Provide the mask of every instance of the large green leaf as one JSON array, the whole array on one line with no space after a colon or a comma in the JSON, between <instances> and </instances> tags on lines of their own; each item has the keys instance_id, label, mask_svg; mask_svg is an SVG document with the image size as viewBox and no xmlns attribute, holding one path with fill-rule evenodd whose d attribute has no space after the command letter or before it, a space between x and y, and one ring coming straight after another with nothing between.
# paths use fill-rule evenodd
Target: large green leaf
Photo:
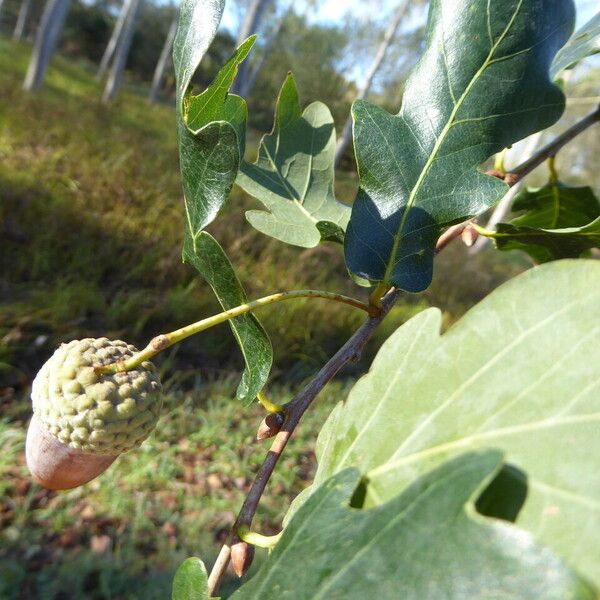
<instances>
[{"instance_id":1,"label":"large green leaf","mask_svg":"<svg viewBox=\"0 0 600 600\"><path fill-rule=\"evenodd\" d=\"M528 495L516 523L530 531L591 580L600 586L600 343L600 262L589 260L558 261L532 269L500 287L468 313L444 334L440 335L441 313L432 308L414 317L391 336L379 352L369 373L356 384L346 402L337 406L319 436L317 451L319 464L315 480L317 486L346 467L357 467L368 480L365 505L375 505L392 498L419 476L449 458L468 450L490 447L503 449L508 463L525 473Z\"/></svg>"},{"instance_id":2,"label":"large green leaf","mask_svg":"<svg viewBox=\"0 0 600 600\"><path fill-rule=\"evenodd\" d=\"M246 296L230 262L216 240L202 230L218 215L228 197L236 177L244 147L247 107L243 99L228 92L239 65L246 57L256 39L252 36L240 46L205 91L194 96L190 89L191 79L215 34L223 12L224 1L208 0L184 0L181 9L179 26L173 52L177 81L177 126L179 138L179 149L186 217L186 227L183 256L184 261L191 263L209 283L223 308L228 309L246 302ZM249 403L265 384L272 361L272 348L267 335L254 315L245 315L229 322L246 362L246 368L238 389L238 398Z\"/></svg>"},{"instance_id":3,"label":"large green leaf","mask_svg":"<svg viewBox=\"0 0 600 600\"><path fill-rule=\"evenodd\" d=\"M181 564L177 570L173 581L172 592L172 600L209 600L208 585L208 578L206 568L204 564L199 558L193 557L187 559Z\"/></svg>"},{"instance_id":4,"label":"large green leaf","mask_svg":"<svg viewBox=\"0 0 600 600\"><path fill-rule=\"evenodd\" d=\"M303 247L313 247L323 240L343 241L344 232L350 215L350 207L337 201L334 195L334 174L335 132L333 119L328 108L320 102L313 102L302 113L295 81L292 75L288 74L278 98L273 131L262 138L256 163L242 162L237 182L245 191L260 200L270 212L254 210L246 212L247 220L261 232L287 243Z\"/></svg>"},{"instance_id":5,"label":"large green leaf","mask_svg":"<svg viewBox=\"0 0 600 600\"><path fill-rule=\"evenodd\" d=\"M585 251L600 245L600 204L590 187L571 187L558 182L551 182L542 188L524 190L514 201L513 211L527 211L509 223L499 223L493 232L474 225L479 233L493 239L500 250L524 250L538 263L564 258L576 258Z\"/></svg>"},{"instance_id":6,"label":"large green leaf","mask_svg":"<svg viewBox=\"0 0 600 600\"><path fill-rule=\"evenodd\" d=\"M560 74L562 70L572 68L579 62L587 57L600 52L600 13L598 13L588 21L588 22L575 32L564 47L557 54L552 64L550 71L552 78L556 78Z\"/></svg>"},{"instance_id":7,"label":"large green leaf","mask_svg":"<svg viewBox=\"0 0 600 600\"><path fill-rule=\"evenodd\" d=\"M211 235L206 232L200 232L196 237L187 236L184 243L183 257L185 262L189 262L202 273L225 310L244 304L248 301L245 293L228 258L221 247ZM268 377L273 359L272 347L268 336L255 316L249 313L228 321L243 354L246 367L237 390L237 397L244 402L249 404L255 399L257 394L263 387Z\"/></svg>"},{"instance_id":8,"label":"large green leaf","mask_svg":"<svg viewBox=\"0 0 600 600\"><path fill-rule=\"evenodd\" d=\"M537 545L528 534L502 521L487 519L476 513L472 502L501 467L501 454L496 450L462 455L418 479L405 492L381 506L367 510L357 510L348 506L360 476L355 470L347 470L326 481L294 517L269 558L256 576L233 595L231 599L358 600L373 598L380 600L484 600L513 598L539 600L594 599L595 594L549 551Z\"/></svg>"},{"instance_id":9,"label":"large green leaf","mask_svg":"<svg viewBox=\"0 0 600 600\"><path fill-rule=\"evenodd\" d=\"M431 281L435 242L443 227L486 210L504 195L508 186L499 179L482 174L477 167L491 155L536 131L546 128L559 118L564 108L564 94L549 80L548 69L553 57L572 32L574 10L571 0L507 0L499 3L486 0L432 0L430 9L425 52L407 83L400 114L393 115L365 101L355 102L353 107L355 151L359 170L360 186L345 237L345 254L348 267L356 275L374 282L382 281L412 292L424 290Z\"/></svg>"}]
</instances>

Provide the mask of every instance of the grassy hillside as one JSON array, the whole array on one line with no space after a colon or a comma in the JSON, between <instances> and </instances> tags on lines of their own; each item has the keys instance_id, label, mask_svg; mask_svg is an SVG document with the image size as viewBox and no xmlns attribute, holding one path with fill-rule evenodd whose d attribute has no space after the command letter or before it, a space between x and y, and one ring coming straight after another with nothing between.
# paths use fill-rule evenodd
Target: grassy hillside
<instances>
[{"instance_id":1,"label":"grassy hillside","mask_svg":"<svg viewBox=\"0 0 600 600\"><path fill-rule=\"evenodd\" d=\"M28 396L31 377L60 341L86 336L109 335L141 345L154 335L213 313L218 309L208 288L180 259L183 224L173 111L169 106L148 106L143 98L125 92L111 108L99 103L100 89L87 65L55 59L43 91L26 96L20 89L30 49L0 38L0 461L0 598L167 599L172 572L180 560L193 553L211 561L265 450L251 441L262 415L258 408L242 413L231 399L242 362L226 325L187 342L159 361L167 394L165 413L156 433L141 449L123 457L102 478L80 489L57 495L30 483L23 461L24 432L30 415ZM235 189L226 216L210 229L227 249L251 298L282 289L314 287L365 295L346 278L340 247L329 244L310 250L293 249L255 233L245 222L244 211L254 202ZM308 375L345 340L363 316L350 309L300 301L264 310L260 315L276 342L277 363L269 393L284 402ZM465 266L464 250L458 244L442 255L434 283L426 295L406 297L391 315L367 355L399 324L430 303L443 307L448 323L525 263L488 253ZM368 356L326 391L292 443L261 507L255 526L267 532L276 530L290 500L311 479L315 432L367 361ZM340 197L353 198L353 176L347 173L337 187ZM251 133L250 146L259 138Z\"/></svg>"}]
</instances>

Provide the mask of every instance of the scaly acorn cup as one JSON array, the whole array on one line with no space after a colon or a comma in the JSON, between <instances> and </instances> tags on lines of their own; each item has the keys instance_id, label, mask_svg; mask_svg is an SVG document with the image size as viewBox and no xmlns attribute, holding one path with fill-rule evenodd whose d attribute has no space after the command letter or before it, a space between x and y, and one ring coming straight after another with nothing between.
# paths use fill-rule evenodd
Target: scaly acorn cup
<instances>
[{"instance_id":1,"label":"scaly acorn cup","mask_svg":"<svg viewBox=\"0 0 600 600\"><path fill-rule=\"evenodd\" d=\"M122 453L141 444L156 426L162 405L161 386L153 364L147 361L133 370L111 374L98 373L94 368L129 358L138 351L135 347L119 340L86 338L62 344L42 367L33 382L31 394L34 414L29 426L26 444L26 461L32 476L41 484L50 489L69 489L86 483L100 474Z\"/></svg>"}]
</instances>

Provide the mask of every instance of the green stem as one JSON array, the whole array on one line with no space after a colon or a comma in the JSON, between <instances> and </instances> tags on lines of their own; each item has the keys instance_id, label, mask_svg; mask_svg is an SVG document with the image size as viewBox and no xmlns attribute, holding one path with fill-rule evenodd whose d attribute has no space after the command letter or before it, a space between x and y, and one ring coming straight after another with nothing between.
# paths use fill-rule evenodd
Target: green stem
<instances>
[{"instance_id":1,"label":"green stem","mask_svg":"<svg viewBox=\"0 0 600 600\"><path fill-rule=\"evenodd\" d=\"M96 367L96 372L110 374L132 370L150 359L163 350L195 334L252 311L258 308L293 298L322 298L350 305L365 311L373 317L380 312L378 308L371 306L358 300L344 295L318 290L293 290L273 294L241 305L191 324L169 333L160 335L152 339L145 348L128 359L107 365Z\"/></svg>"},{"instance_id":2,"label":"green stem","mask_svg":"<svg viewBox=\"0 0 600 600\"><path fill-rule=\"evenodd\" d=\"M238 538L247 543L258 547L272 549L277 544L281 537L283 532L272 536L268 536L252 531L246 526L240 526L237 531Z\"/></svg>"},{"instance_id":3,"label":"green stem","mask_svg":"<svg viewBox=\"0 0 600 600\"><path fill-rule=\"evenodd\" d=\"M549 183L555 183L558 179L558 172L555 165L556 156L554 155L553 155L549 157L547 162L550 173Z\"/></svg>"},{"instance_id":4,"label":"green stem","mask_svg":"<svg viewBox=\"0 0 600 600\"><path fill-rule=\"evenodd\" d=\"M284 411L284 406L276 404L270 401L266 395L263 391L262 391L257 394L257 398L260 404L270 413L279 413Z\"/></svg>"},{"instance_id":5,"label":"green stem","mask_svg":"<svg viewBox=\"0 0 600 600\"><path fill-rule=\"evenodd\" d=\"M505 159L508 149L509 148L505 148L500 152L495 155L494 168L502 173L506 173L505 163Z\"/></svg>"}]
</instances>

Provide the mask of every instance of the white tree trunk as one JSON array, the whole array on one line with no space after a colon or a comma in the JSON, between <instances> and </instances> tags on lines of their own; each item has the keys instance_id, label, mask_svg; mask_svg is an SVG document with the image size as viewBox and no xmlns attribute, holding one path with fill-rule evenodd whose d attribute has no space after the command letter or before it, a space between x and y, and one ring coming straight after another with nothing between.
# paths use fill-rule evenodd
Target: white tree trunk
<instances>
[{"instance_id":1,"label":"white tree trunk","mask_svg":"<svg viewBox=\"0 0 600 600\"><path fill-rule=\"evenodd\" d=\"M239 46L244 40L257 31L261 20L267 7L271 4L273 0L251 0L243 22L238 34L237 45ZM249 69L247 59L239 67L237 76L232 87L232 91L237 94L241 94L241 91L245 89L247 85L247 81L249 74Z\"/></svg>"},{"instance_id":2,"label":"white tree trunk","mask_svg":"<svg viewBox=\"0 0 600 600\"><path fill-rule=\"evenodd\" d=\"M284 23L288 15L291 11L292 6L291 3L279 21L271 36L263 47L261 56L246 78L238 93L243 97L248 97L271 49L279 37Z\"/></svg>"},{"instance_id":3,"label":"white tree trunk","mask_svg":"<svg viewBox=\"0 0 600 600\"><path fill-rule=\"evenodd\" d=\"M403 0L397 9L378 47L372 62L364 78L358 87L358 91L355 100L363 99L368 93L370 89L374 78L382 64L388 49L392 43L402 21L408 12L411 4L410 0ZM352 136L352 116L349 115L344 126L342 133L337 143L335 158L335 166L339 163L347 148Z\"/></svg>"},{"instance_id":4,"label":"white tree trunk","mask_svg":"<svg viewBox=\"0 0 600 600\"><path fill-rule=\"evenodd\" d=\"M178 15L176 15L173 20L170 27L158 61L155 69L151 86L148 99L149 103L152 104L156 101L164 76L167 65L170 59L174 40L176 34L178 23Z\"/></svg>"},{"instance_id":5,"label":"white tree trunk","mask_svg":"<svg viewBox=\"0 0 600 600\"><path fill-rule=\"evenodd\" d=\"M503 220L510 210L514 199L523 187L523 181L521 180L510 189L495 207L488 221L484 228L488 230L494 230L497 224ZM527 140L521 156L525 160L531 156L540 144L543 132L539 132L530 136ZM488 242L489 238L480 235L473 246L468 251L474 255L480 252Z\"/></svg>"},{"instance_id":6,"label":"white tree trunk","mask_svg":"<svg viewBox=\"0 0 600 600\"><path fill-rule=\"evenodd\" d=\"M43 82L46 71L52 55L55 49L58 38L64 24L70 4L70 0L48 0L45 7L37 33L33 50L23 87L27 91L35 90L41 87Z\"/></svg>"},{"instance_id":7,"label":"white tree trunk","mask_svg":"<svg viewBox=\"0 0 600 600\"><path fill-rule=\"evenodd\" d=\"M116 47L102 99L103 103L109 103L113 100L121 86L123 73L126 63L138 18L139 10L141 6L141 0L131 0L128 13L126 16L122 31Z\"/></svg>"},{"instance_id":8,"label":"white tree trunk","mask_svg":"<svg viewBox=\"0 0 600 600\"><path fill-rule=\"evenodd\" d=\"M131 6L132 0L124 0L122 7L108 43L103 54L98 70L96 74L96 79L100 81L104 78L108 70L116 48L122 33L126 18Z\"/></svg>"},{"instance_id":9,"label":"white tree trunk","mask_svg":"<svg viewBox=\"0 0 600 600\"><path fill-rule=\"evenodd\" d=\"M32 0L22 0L15 28L13 34L13 39L16 41L22 41L28 18L31 8L32 4Z\"/></svg>"}]
</instances>

